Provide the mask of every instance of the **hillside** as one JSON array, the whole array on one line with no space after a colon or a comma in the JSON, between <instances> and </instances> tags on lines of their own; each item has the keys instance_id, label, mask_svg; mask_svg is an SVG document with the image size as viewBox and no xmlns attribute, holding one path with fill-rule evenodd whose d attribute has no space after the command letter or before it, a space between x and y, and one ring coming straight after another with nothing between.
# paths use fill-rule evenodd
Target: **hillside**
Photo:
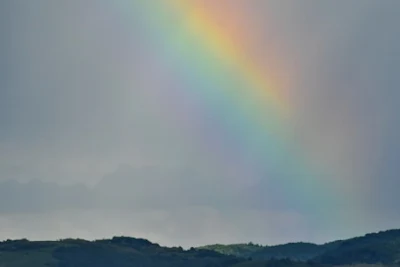
<instances>
[{"instance_id":1,"label":"hillside","mask_svg":"<svg viewBox=\"0 0 400 267\"><path fill-rule=\"evenodd\" d=\"M255 260L283 259L287 259L287 258L298 261L306 261L314 258L321 255L325 252L335 248L339 245L340 242L335 242L329 243L322 245L313 244L311 243L300 242L296 243L291 243L273 246L264 246L251 244L239 244L223 245L219 244L204 246L198 249L203 249L212 250L219 253L227 255L233 255L237 257L247 258L251 258Z\"/></svg>"},{"instance_id":2,"label":"hillside","mask_svg":"<svg viewBox=\"0 0 400 267\"><path fill-rule=\"evenodd\" d=\"M377 233L368 234L364 236L350 239L342 241L339 245L332 249L328 250L317 257L315 260L322 263L337 264L351 264L360 262L367 263L382 263L386 264L393 263L400 263L400 230L390 230Z\"/></svg>"},{"instance_id":3,"label":"hillside","mask_svg":"<svg viewBox=\"0 0 400 267\"><path fill-rule=\"evenodd\" d=\"M296 243L291 243L274 246L261 246L245 244L223 245L215 245L202 247L202 249L208 249L228 255L234 255L238 257L251 258L256 261L262 260L279 259L290 259L294 261L311 261L315 263L338 265L345 264L366 263L375 264L379 263L388 264L396 264L400 262L400 230L388 230L359 237L327 243L320 245L302 242Z\"/></svg>"},{"instance_id":4,"label":"hillside","mask_svg":"<svg viewBox=\"0 0 400 267\"><path fill-rule=\"evenodd\" d=\"M199 247L199 249L210 250L223 254L228 255L232 255L238 257L246 258L251 257L257 252L265 248L264 246L252 244L253 243L249 243L247 244L236 244L226 245L218 244L210 245Z\"/></svg>"},{"instance_id":5,"label":"hillside","mask_svg":"<svg viewBox=\"0 0 400 267\"><path fill-rule=\"evenodd\" d=\"M313 258L321 254L327 250L327 247L323 245L315 245L317 244L298 242L300 243L290 243L281 245L266 247L254 253L252 256L255 259L271 259L273 258L278 259L282 259L289 258L293 260L305 261Z\"/></svg>"},{"instance_id":6,"label":"hillside","mask_svg":"<svg viewBox=\"0 0 400 267\"><path fill-rule=\"evenodd\" d=\"M185 250L179 247L164 247L146 240L128 237L116 237L109 239L90 241L78 239L67 239L56 241L45 241L9 240L0 242L0 267L77 267L81 266L88 267L104 267L108 266L123 267L133 266L148 267L182 267L186 266L203 267L325 267L361 264L360 267L391 266L400 266L400 230L391 230L350 239L319 245L308 243L292 243L275 246L263 246L250 244L222 245L213 245Z\"/></svg>"},{"instance_id":7,"label":"hillside","mask_svg":"<svg viewBox=\"0 0 400 267\"><path fill-rule=\"evenodd\" d=\"M58 241L38 242L31 242L27 240L10 240L0 243L0 266L15 267L40 267L45 266L74 267L78 266L91 267L107 267L112 266L123 267L131 266L152 267L156 266L167 267L192 266L196 267L211 266L220 267L231 266L242 261L244 261L232 256L226 256L215 252L209 251L190 249L192 250L184 250L181 248L166 248L142 239L123 237L114 237L113 239L90 242L90 241L70 239Z\"/></svg>"}]
</instances>

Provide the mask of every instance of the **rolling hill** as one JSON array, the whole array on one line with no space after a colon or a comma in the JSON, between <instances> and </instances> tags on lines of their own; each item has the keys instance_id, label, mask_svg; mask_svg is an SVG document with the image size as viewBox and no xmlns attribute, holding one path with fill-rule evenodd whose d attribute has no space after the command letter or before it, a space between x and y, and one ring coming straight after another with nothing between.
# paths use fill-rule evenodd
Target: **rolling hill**
<instances>
[{"instance_id":1,"label":"rolling hill","mask_svg":"<svg viewBox=\"0 0 400 267\"><path fill-rule=\"evenodd\" d=\"M201 247L201 249L211 250L228 255L233 255L238 257L249 258L256 260L289 259L296 261L307 261L316 263L337 265L344 264L366 263L373 264L381 263L386 264L396 264L400 263L400 230L389 230L376 233L368 234L364 236L343 240L336 241L320 245L316 244L300 242L273 246L262 246L247 244L219 245L213 245Z\"/></svg>"},{"instance_id":2,"label":"rolling hill","mask_svg":"<svg viewBox=\"0 0 400 267\"><path fill-rule=\"evenodd\" d=\"M262 246L253 244L213 245L185 250L180 247L164 247L144 239L128 237L116 237L109 239L90 241L78 239L65 239L57 241L29 241L25 239L19 240L7 240L0 243L0 267L81 267L104 267L108 266L125 267L131 266L150 267L182 267L186 266L201 267L316 267L344 266L349 265L360 267L387 266L400 266L400 230L389 230L346 240L342 240L320 245L309 243L292 243L275 246Z\"/></svg>"}]
</instances>

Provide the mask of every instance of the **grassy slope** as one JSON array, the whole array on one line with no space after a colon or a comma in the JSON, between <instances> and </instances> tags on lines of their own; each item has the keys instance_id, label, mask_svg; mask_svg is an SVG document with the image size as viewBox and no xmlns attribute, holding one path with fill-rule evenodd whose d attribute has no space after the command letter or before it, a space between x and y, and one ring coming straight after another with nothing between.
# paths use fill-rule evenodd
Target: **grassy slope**
<instances>
[{"instance_id":1,"label":"grassy slope","mask_svg":"<svg viewBox=\"0 0 400 267\"><path fill-rule=\"evenodd\" d=\"M256 252L261 250L266 247L261 246L250 243L248 244L236 244L226 245L218 244L210 245L199 247L199 249L202 249L215 251L222 254L229 255L233 255L239 257L247 258L252 256Z\"/></svg>"},{"instance_id":2,"label":"grassy slope","mask_svg":"<svg viewBox=\"0 0 400 267\"><path fill-rule=\"evenodd\" d=\"M53 258L50 251L42 250L37 251L23 252L1 252L0 257L0 267L27 267L25 266L34 267L43 267L41 266L53 267L57 266L57 260Z\"/></svg>"},{"instance_id":3,"label":"grassy slope","mask_svg":"<svg viewBox=\"0 0 400 267\"><path fill-rule=\"evenodd\" d=\"M311 259L323 253L329 249L336 247L336 243L331 243L323 245L315 245L317 244L298 242L300 243L290 243L282 245L272 246L262 246L250 244L216 245L212 245L201 247L199 249L207 249L211 250L227 255L233 255L239 257L250 258L258 260L266 260L274 258L277 259L282 259L289 258L295 260L299 260L303 261Z\"/></svg>"},{"instance_id":4,"label":"grassy slope","mask_svg":"<svg viewBox=\"0 0 400 267\"><path fill-rule=\"evenodd\" d=\"M56 242L36 242L33 246L33 243L26 240L21 240L17 241L8 241L0 243L0 267L6 266L9 267L21 267L30 266L35 267L48 266L57 266L57 260L52 256L52 252L55 246Z\"/></svg>"}]
</instances>

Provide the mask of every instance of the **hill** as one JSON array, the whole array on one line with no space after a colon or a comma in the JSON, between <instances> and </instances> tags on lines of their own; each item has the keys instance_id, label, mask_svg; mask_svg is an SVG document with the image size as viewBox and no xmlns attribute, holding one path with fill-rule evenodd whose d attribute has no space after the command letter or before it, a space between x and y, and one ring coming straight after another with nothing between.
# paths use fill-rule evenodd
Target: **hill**
<instances>
[{"instance_id":1,"label":"hill","mask_svg":"<svg viewBox=\"0 0 400 267\"><path fill-rule=\"evenodd\" d=\"M251 257L257 252L263 249L264 247L260 245L258 245L251 243L247 243L249 244L236 244L226 245L218 244L210 245L199 247L199 249L210 250L223 254L228 255L232 255L237 257L246 258Z\"/></svg>"},{"instance_id":2,"label":"hill","mask_svg":"<svg viewBox=\"0 0 400 267\"><path fill-rule=\"evenodd\" d=\"M364 263L382 263L384 264L395 263L400 265L400 230L389 230L377 233L373 233L360 237L358 237L342 241L339 245L326 251L315 258L315 260L322 263L337 264L352 264L361 262Z\"/></svg>"},{"instance_id":3,"label":"hill","mask_svg":"<svg viewBox=\"0 0 400 267\"><path fill-rule=\"evenodd\" d=\"M247 244L239 244L223 245L219 244L204 246L198 248L201 249L212 250L219 253L227 255L233 255L237 257L247 258L251 258L257 260L282 259L289 259L297 261L306 261L314 258L321 255L325 252L335 248L339 245L340 241L320 245L309 243L301 242L295 243L281 244L283 245L267 246L255 245L251 243Z\"/></svg>"},{"instance_id":4,"label":"hill","mask_svg":"<svg viewBox=\"0 0 400 267\"><path fill-rule=\"evenodd\" d=\"M302 261L306 261L314 258L322 254L328 249L328 245L318 245L310 243L299 242L297 243L290 243L281 245L266 247L256 252L252 256L252 258L257 259L261 259L265 260L270 259L283 259L288 258L294 260Z\"/></svg>"},{"instance_id":5,"label":"hill","mask_svg":"<svg viewBox=\"0 0 400 267\"><path fill-rule=\"evenodd\" d=\"M185 250L180 247L164 247L144 239L128 237L116 237L109 239L90 241L78 239L67 239L56 241L7 240L0 243L0 267L76 267L80 266L89 267L104 267L108 266L121 267L135 266L146 267L182 267L186 266L201 267L313 267L351 266L364 267L400 266L400 230L390 230L350 239L333 242L321 245L309 243L292 243L275 246L263 246L250 244L222 245L213 245Z\"/></svg>"},{"instance_id":6,"label":"hill","mask_svg":"<svg viewBox=\"0 0 400 267\"><path fill-rule=\"evenodd\" d=\"M208 249L228 255L233 255L239 257L251 258L257 261L276 259L288 259L295 261L309 262L333 265L353 264L357 263L382 264L400 264L400 230L388 230L359 237L327 243L321 245L310 243L299 242L273 246L262 246L245 244L223 245L216 245L201 247L201 249Z\"/></svg>"},{"instance_id":7,"label":"hill","mask_svg":"<svg viewBox=\"0 0 400 267\"><path fill-rule=\"evenodd\" d=\"M127 237L115 237L107 240L90 241L75 239L69 239L57 241L33 242L26 240L9 240L0 243L0 266L15 267L41 267L45 266L52 267L75 267L79 266L86 267L107 267L112 266L121 267L130 266L153 267L192 266L196 267L211 266L220 267L231 266L244 260L229 256L223 255L212 251L198 250L193 249L187 250L180 248L170 248L162 247L147 240Z\"/></svg>"}]
</instances>

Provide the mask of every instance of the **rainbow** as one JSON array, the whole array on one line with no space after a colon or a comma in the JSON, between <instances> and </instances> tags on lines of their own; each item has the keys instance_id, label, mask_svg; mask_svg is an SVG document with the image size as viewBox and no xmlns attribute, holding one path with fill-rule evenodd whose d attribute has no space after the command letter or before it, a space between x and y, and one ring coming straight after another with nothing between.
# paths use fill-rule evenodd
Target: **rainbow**
<instances>
[{"instance_id":1,"label":"rainbow","mask_svg":"<svg viewBox=\"0 0 400 267\"><path fill-rule=\"evenodd\" d=\"M227 66L231 66L247 80L248 84L252 89L253 98L258 98L263 101L266 101L272 104L277 104L281 112L289 108L285 98L280 90L276 90L265 77L263 70L254 65L251 61L240 49L236 42L225 35L223 29L218 28L216 25L207 14L205 9L191 1L179 0L171 2L174 6L176 8L185 14L187 24L186 31L197 33L202 41L201 45L208 50L209 54L212 54Z\"/></svg>"},{"instance_id":2,"label":"rainbow","mask_svg":"<svg viewBox=\"0 0 400 267\"><path fill-rule=\"evenodd\" d=\"M240 33L236 34L237 40L215 22L209 12L200 1L179 0L161 1L137 0L125 2L121 8L127 15L135 17L135 23L141 23L143 31L147 33L156 47L156 51L173 70L179 74L186 89L180 93L191 99L193 108L206 115L213 121L211 124L220 135L218 140L226 143L226 155L234 156L261 170L267 178L263 186L279 186L286 202L295 209L305 209L311 213L330 212L326 205L335 202L339 199L332 188L336 186L332 178L328 178L327 169L317 166L313 166L312 159L308 159L302 152L302 148L292 139L291 126L294 111L290 95L281 87L279 82L269 78L264 68L256 64L247 54L243 47L244 40L239 39ZM216 137L205 137L207 142Z\"/></svg>"}]
</instances>

